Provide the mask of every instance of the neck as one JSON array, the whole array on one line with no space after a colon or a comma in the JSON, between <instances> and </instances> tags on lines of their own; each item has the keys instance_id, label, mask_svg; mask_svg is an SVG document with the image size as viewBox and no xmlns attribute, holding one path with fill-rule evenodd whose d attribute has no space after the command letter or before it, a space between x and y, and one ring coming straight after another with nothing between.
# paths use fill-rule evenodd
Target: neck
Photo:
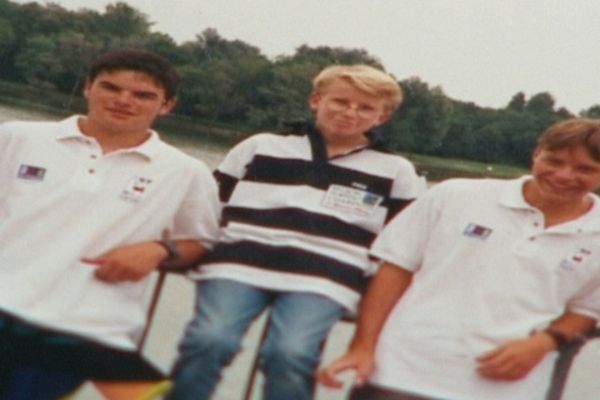
<instances>
[{"instance_id":1,"label":"neck","mask_svg":"<svg viewBox=\"0 0 600 400\"><path fill-rule=\"evenodd\" d=\"M115 132L98 125L87 117L79 118L78 124L81 131L84 135L95 138L101 147L104 154L123 149L135 147L141 144L148 139L150 135L149 131L139 132Z\"/></svg>"},{"instance_id":2,"label":"neck","mask_svg":"<svg viewBox=\"0 0 600 400\"><path fill-rule=\"evenodd\" d=\"M327 151L328 156L332 157L345 154L364 147L369 144L369 140L366 136L362 136L351 141L345 140L337 140L330 138L325 138L325 144Z\"/></svg>"}]
</instances>

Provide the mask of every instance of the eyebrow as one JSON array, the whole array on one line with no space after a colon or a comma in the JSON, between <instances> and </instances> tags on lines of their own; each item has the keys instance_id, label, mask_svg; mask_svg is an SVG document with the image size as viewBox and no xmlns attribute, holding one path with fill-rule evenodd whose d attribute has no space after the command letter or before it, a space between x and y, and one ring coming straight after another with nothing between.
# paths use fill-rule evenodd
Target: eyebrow
<instances>
[{"instance_id":1,"label":"eyebrow","mask_svg":"<svg viewBox=\"0 0 600 400\"><path fill-rule=\"evenodd\" d=\"M159 97L159 94L153 91L132 91L133 95L137 97L140 97L148 99L154 99ZM98 83L101 86L108 89L119 90L124 90L122 87L109 81L100 80Z\"/></svg>"}]
</instances>

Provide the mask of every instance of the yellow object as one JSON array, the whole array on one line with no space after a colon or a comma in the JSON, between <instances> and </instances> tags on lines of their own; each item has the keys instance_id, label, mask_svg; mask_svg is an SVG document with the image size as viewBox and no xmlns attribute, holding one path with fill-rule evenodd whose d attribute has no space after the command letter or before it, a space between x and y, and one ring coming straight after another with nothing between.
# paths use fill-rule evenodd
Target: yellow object
<instances>
[{"instance_id":1,"label":"yellow object","mask_svg":"<svg viewBox=\"0 0 600 400\"><path fill-rule=\"evenodd\" d=\"M168 392L172 385L170 379L157 382L137 381L128 382L106 381L97 381L91 382L97 391L107 400L155 400L159 399ZM62 398L59 400L77 400L77 393Z\"/></svg>"}]
</instances>

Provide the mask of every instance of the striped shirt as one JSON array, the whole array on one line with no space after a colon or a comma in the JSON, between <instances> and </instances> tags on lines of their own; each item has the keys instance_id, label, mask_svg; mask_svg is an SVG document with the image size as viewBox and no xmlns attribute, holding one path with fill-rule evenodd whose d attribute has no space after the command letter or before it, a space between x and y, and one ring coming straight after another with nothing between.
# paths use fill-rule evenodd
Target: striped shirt
<instances>
[{"instance_id":1,"label":"striped shirt","mask_svg":"<svg viewBox=\"0 0 600 400\"><path fill-rule=\"evenodd\" d=\"M219 183L222 206L222 232L219 243L200 268L190 275L198 279L230 279L270 290L311 292L329 297L351 310L355 309L368 277L376 271L377 264L368 258L368 248L387 221L420 193L425 187L424 180L417 175L412 164L404 158L390 153L373 141L367 147L328 159L321 135L315 129L308 129L302 134L281 135L266 133L258 134L240 143L230 151L215 173Z\"/></svg>"}]
</instances>

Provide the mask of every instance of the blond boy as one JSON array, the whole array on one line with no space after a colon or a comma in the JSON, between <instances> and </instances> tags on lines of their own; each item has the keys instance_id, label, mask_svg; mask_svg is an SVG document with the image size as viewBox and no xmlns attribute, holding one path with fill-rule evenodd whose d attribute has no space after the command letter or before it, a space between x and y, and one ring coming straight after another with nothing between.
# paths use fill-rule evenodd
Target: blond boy
<instances>
[{"instance_id":1,"label":"blond boy","mask_svg":"<svg viewBox=\"0 0 600 400\"><path fill-rule=\"evenodd\" d=\"M376 266L368 260L367 249L386 221L416 196L423 186L411 163L384 150L371 131L388 120L401 101L401 90L393 77L379 70L365 65L327 67L317 76L308 102L315 115L315 122L298 134L279 135L268 133L255 135L232 149L216 172L223 209L221 218L222 234L219 244L193 276L198 279L197 312L187 329L180 346L180 355L174 370L175 387L169 399L205 399L210 397L224 367L238 351L241 338L252 320L269 307L270 321L268 335L261 349L261 366L266 378L264 398L269 399L311 399L314 387L314 371L319 362L320 348L332 325L347 311L355 309L368 277L374 273Z\"/></svg>"}]
</instances>

